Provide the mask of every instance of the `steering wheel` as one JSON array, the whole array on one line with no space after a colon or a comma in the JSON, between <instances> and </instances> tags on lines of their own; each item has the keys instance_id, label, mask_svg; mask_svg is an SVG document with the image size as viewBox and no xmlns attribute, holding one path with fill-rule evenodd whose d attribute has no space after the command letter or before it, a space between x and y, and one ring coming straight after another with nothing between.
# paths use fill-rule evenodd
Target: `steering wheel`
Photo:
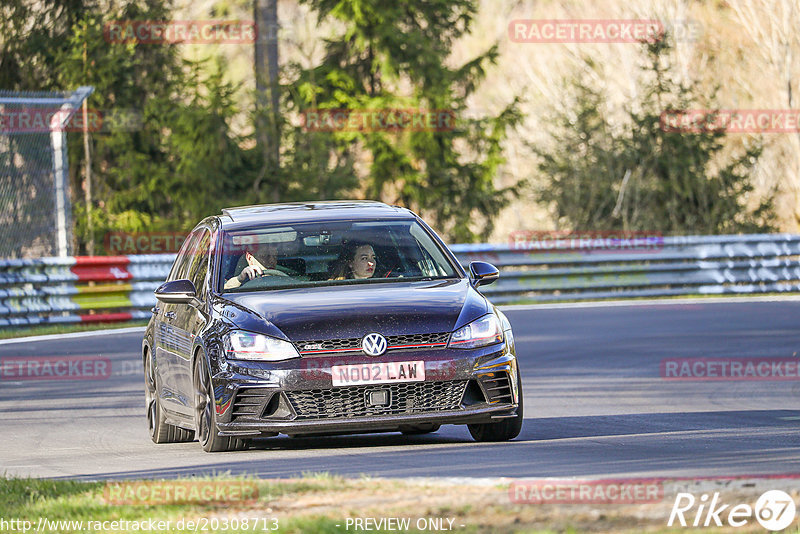
<instances>
[{"instance_id":1,"label":"steering wheel","mask_svg":"<svg viewBox=\"0 0 800 534\"><path fill-rule=\"evenodd\" d=\"M248 289L260 289L278 285L283 285L287 282L286 278L292 278L287 274L275 269L265 269L262 275L244 282L238 287Z\"/></svg>"},{"instance_id":2,"label":"steering wheel","mask_svg":"<svg viewBox=\"0 0 800 534\"><path fill-rule=\"evenodd\" d=\"M264 269L264 270L260 276L260 277L269 276L278 276L289 277L290 275L280 270L276 269Z\"/></svg>"}]
</instances>

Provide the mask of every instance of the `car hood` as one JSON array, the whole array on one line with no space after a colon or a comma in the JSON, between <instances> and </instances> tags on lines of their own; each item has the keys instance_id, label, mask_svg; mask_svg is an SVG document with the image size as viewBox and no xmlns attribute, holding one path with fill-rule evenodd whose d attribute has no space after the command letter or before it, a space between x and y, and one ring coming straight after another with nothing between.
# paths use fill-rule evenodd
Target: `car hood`
<instances>
[{"instance_id":1,"label":"car hood","mask_svg":"<svg viewBox=\"0 0 800 534\"><path fill-rule=\"evenodd\" d=\"M327 286L310 288L225 294L224 298L237 305L229 307L227 317L240 328L272 335L277 335L276 328L292 341L304 341L361 337L373 331L386 335L450 332L487 313L490 308L485 298L472 287L465 278L427 281L374 283L368 284Z\"/></svg>"}]
</instances>

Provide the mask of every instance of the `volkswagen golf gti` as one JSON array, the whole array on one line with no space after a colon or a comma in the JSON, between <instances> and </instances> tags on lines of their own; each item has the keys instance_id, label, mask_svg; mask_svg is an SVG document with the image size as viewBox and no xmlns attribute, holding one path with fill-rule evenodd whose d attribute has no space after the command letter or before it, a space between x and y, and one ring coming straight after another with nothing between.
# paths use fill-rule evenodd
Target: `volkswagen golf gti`
<instances>
[{"instance_id":1,"label":"volkswagen golf gti","mask_svg":"<svg viewBox=\"0 0 800 534\"><path fill-rule=\"evenodd\" d=\"M435 432L444 424L465 424L476 441L504 441L518 436L523 422L522 389L510 321L476 289L498 279L498 270L489 263L472 262L466 271L434 231L413 212L376 201L277 204L231 208L201 221L187 237L166 280L155 292L157 301L142 344L147 416L151 438L156 443L199 441L205 451L244 450L256 438L398 431L409 435Z\"/></svg>"}]
</instances>

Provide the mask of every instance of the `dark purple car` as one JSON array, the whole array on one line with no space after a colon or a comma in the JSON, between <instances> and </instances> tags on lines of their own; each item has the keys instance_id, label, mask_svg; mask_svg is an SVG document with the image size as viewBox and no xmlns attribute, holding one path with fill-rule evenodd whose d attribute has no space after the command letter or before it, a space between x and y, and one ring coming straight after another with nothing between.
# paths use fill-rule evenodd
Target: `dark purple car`
<instances>
[{"instance_id":1,"label":"dark purple car","mask_svg":"<svg viewBox=\"0 0 800 534\"><path fill-rule=\"evenodd\" d=\"M339 202L281 204L232 208L202 221L189 235L175 261L167 281L156 290L158 301L143 341L147 413L151 437L157 443L198 440L207 452L247 448L251 439L271 436L399 431L409 434L434 432L443 424L466 424L476 441L506 441L519 435L523 419L521 383L511 327L506 317L475 289L498 279L498 270L488 263L472 262L467 273L437 235L411 211L378 202Z\"/></svg>"}]
</instances>

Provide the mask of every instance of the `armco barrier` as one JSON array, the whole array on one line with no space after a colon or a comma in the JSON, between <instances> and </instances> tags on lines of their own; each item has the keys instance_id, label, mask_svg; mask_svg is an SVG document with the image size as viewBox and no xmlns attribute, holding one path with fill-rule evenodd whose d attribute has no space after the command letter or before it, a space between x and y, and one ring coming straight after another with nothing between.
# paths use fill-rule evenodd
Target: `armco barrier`
<instances>
[{"instance_id":1,"label":"armco barrier","mask_svg":"<svg viewBox=\"0 0 800 534\"><path fill-rule=\"evenodd\" d=\"M0 326L85 322L108 322L147 318L155 300L152 291L167 277L174 255L150 255L143 256L80 257L0 260Z\"/></svg>"},{"instance_id":2,"label":"armco barrier","mask_svg":"<svg viewBox=\"0 0 800 534\"><path fill-rule=\"evenodd\" d=\"M451 247L464 265L476 260L492 262L501 269L500 281L481 289L495 304L524 300L545 301L675 296L791 292L800 292L800 236L785 234L760 234L753 235L697 236L652 238L643 246L628 247L623 239L616 240L616 246L607 239L581 243L573 241L549 242L547 250L511 246L479 245L456 245Z\"/></svg>"},{"instance_id":3,"label":"armco barrier","mask_svg":"<svg viewBox=\"0 0 800 534\"><path fill-rule=\"evenodd\" d=\"M496 303L523 301L544 301L749 293L800 292L800 235L762 234L756 235L667 237L651 238L643 247L630 247L624 240L604 239L598 242L558 239L547 242L547 249L513 245L455 245L451 247L463 265L479 260L495 264L501 271L500 281L480 289ZM156 301L152 291L166 278L174 258L172 254L101 257L48 258L25 260L0 260L0 327L47 323L119 321L148 318Z\"/></svg>"}]
</instances>

